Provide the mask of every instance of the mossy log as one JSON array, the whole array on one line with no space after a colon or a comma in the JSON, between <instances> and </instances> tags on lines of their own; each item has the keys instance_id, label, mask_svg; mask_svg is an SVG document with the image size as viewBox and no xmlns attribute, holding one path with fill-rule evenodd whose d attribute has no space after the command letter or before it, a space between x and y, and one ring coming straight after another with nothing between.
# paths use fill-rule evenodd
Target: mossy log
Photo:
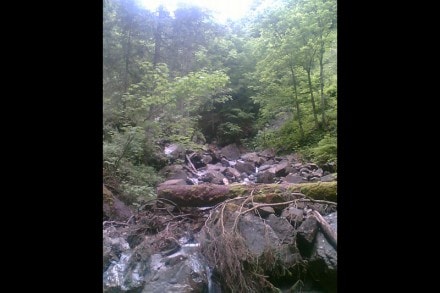
<instances>
[{"instance_id":1,"label":"mossy log","mask_svg":"<svg viewBox=\"0 0 440 293\"><path fill-rule=\"evenodd\" d=\"M190 206L199 207L212 206L228 199L243 196L253 195L256 202L271 203L278 203L292 200L299 197L294 193L301 193L310 198L318 200L337 201L337 181L331 182L319 182L296 184L252 184L248 185L244 184L218 185L213 184L191 185L165 185L159 186L157 190L158 198L163 198L171 201L180 206Z\"/></svg>"}]
</instances>

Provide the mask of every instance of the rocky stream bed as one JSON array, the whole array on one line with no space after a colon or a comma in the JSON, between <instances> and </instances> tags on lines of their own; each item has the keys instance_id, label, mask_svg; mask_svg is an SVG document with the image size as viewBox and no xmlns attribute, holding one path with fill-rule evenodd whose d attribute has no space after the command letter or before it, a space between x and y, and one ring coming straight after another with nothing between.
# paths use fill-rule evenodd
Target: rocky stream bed
<instances>
[{"instance_id":1,"label":"rocky stream bed","mask_svg":"<svg viewBox=\"0 0 440 293\"><path fill-rule=\"evenodd\" d=\"M157 198L145 202L136 208L128 207L104 185L103 260L103 292L332 292L336 292L337 262L337 184L336 167L332 162L319 167L316 163L302 162L296 155L276 156L272 150L248 153L233 144L220 149L212 146L200 151L186 150L178 145L170 145L163 151L171 163L160 171L167 180L157 187Z\"/></svg>"}]
</instances>

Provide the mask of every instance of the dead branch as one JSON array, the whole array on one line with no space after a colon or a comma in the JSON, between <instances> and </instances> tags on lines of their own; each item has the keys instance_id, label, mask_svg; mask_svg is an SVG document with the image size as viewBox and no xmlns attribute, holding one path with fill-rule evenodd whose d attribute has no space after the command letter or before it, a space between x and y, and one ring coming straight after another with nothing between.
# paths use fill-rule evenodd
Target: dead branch
<instances>
[{"instance_id":1,"label":"dead branch","mask_svg":"<svg viewBox=\"0 0 440 293\"><path fill-rule=\"evenodd\" d=\"M183 168L190 172L192 174L196 176L198 176L197 172L194 172L191 168L187 166L183 166Z\"/></svg>"},{"instance_id":2,"label":"dead branch","mask_svg":"<svg viewBox=\"0 0 440 293\"><path fill-rule=\"evenodd\" d=\"M186 157L188 161L188 163L193 171L195 172L196 175L197 173L197 169L196 169L191 161L190 157L187 155L186 156Z\"/></svg>"},{"instance_id":3,"label":"dead branch","mask_svg":"<svg viewBox=\"0 0 440 293\"><path fill-rule=\"evenodd\" d=\"M113 221L104 221L103 223L103 227L104 226L108 224L114 225L129 226L129 224L123 222Z\"/></svg>"},{"instance_id":4,"label":"dead branch","mask_svg":"<svg viewBox=\"0 0 440 293\"><path fill-rule=\"evenodd\" d=\"M234 222L232 229L232 231L235 231L237 226L239 217L240 217L241 213L242 210L244 205L250 200L252 200L253 203L253 193L255 189L253 189L250 194L243 202L240 207L239 213L235 219Z\"/></svg>"},{"instance_id":5,"label":"dead branch","mask_svg":"<svg viewBox=\"0 0 440 293\"><path fill-rule=\"evenodd\" d=\"M317 210L311 212L312 216L314 216L317 220L320 225L321 229L323 233L329 241L329 242L337 251L337 234L328 223L321 215Z\"/></svg>"}]
</instances>

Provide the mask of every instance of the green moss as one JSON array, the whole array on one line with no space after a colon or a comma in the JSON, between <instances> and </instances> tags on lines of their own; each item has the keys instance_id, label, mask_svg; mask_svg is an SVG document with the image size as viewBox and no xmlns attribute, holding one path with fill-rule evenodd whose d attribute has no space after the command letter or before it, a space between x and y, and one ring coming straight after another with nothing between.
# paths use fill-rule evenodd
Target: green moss
<instances>
[{"instance_id":1,"label":"green moss","mask_svg":"<svg viewBox=\"0 0 440 293\"><path fill-rule=\"evenodd\" d=\"M229 190L230 195L228 196L231 198L242 196L243 196L247 195L250 191L242 185L230 185Z\"/></svg>"},{"instance_id":2,"label":"green moss","mask_svg":"<svg viewBox=\"0 0 440 293\"><path fill-rule=\"evenodd\" d=\"M254 195L254 200L255 202L270 203L277 203L284 202L285 200L281 194L274 193L272 189L272 192L262 193L261 193Z\"/></svg>"},{"instance_id":3,"label":"green moss","mask_svg":"<svg viewBox=\"0 0 440 293\"><path fill-rule=\"evenodd\" d=\"M311 198L319 200L337 201L337 181L327 182L307 183L299 184L295 186L291 186L290 189L293 192L300 192Z\"/></svg>"}]
</instances>

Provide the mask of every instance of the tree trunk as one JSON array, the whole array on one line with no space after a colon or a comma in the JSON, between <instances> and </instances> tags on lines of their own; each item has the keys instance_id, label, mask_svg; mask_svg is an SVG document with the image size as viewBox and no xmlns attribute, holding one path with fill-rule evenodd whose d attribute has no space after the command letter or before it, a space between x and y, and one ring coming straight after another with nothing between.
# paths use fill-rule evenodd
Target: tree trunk
<instances>
[{"instance_id":1,"label":"tree trunk","mask_svg":"<svg viewBox=\"0 0 440 293\"><path fill-rule=\"evenodd\" d=\"M252 192L255 202L274 203L278 203L296 199L296 196L292 196L292 192L299 192L313 199L318 200L337 201L337 181L332 182L320 182L296 184L252 184L248 185L242 184L218 185L212 184L190 185L175 185L161 184L157 189L158 198L163 198L171 201L180 206L212 206L221 202L227 199L243 196L249 196Z\"/></svg>"},{"instance_id":2,"label":"tree trunk","mask_svg":"<svg viewBox=\"0 0 440 293\"><path fill-rule=\"evenodd\" d=\"M290 64L290 67L293 85L294 93L294 100L296 108L297 116L298 121L300 130L301 138L305 137L304 136L304 132L302 124L300 109L298 98L297 85L297 81L292 64Z\"/></svg>"},{"instance_id":3,"label":"tree trunk","mask_svg":"<svg viewBox=\"0 0 440 293\"><path fill-rule=\"evenodd\" d=\"M324 43L321 35L320 54L319 58L320 74L320 84L321 104L321 122L324 129L326 128L325 109L325 101L323 89L324 87L324 79L323 74L324 76L323 69L323 57L325 50Z\"/></svg>"},{"instance_id":4,"label":"tree trunk","mask_svg":"<svg viewBox=\"0 0 440 293\"><path fill-rule=\"evenodd\" d=\"M308 79L308 83L311 97L311 101L313 113L315 125L317 128L319 125L319 124L317 116L315 101L313 93L313 91L311 79L311 65L309 65L309 66L306 70Z\"/></svg>"},{"instance_id":5,"label":"tree trunk","mask_svg":"<svg viewBox=\"0 0 440 293\"><path fill-rule=\"evenodd\" d=\"M153 67L156 68L160 60L160 52L162 44L163 19L165 14L163 6L160 6L158 10L158 16L157 25L156 29L154 33L155 49L153 59Z\"/></svg>"},{"instance_id":6,"label":"tree trunk","mask_svg":"<svg viewBox=\"0 0 440 293\"><path fill-rule=\"evenodd\" d=\"M127 92L129 83L129 66L131 50L131 34L132 22L131 17L129 21L128 19L128 23L126 31L126 39L124 57L125 64L124 81L124 92Z\"/></svg>"}]
</instances>

